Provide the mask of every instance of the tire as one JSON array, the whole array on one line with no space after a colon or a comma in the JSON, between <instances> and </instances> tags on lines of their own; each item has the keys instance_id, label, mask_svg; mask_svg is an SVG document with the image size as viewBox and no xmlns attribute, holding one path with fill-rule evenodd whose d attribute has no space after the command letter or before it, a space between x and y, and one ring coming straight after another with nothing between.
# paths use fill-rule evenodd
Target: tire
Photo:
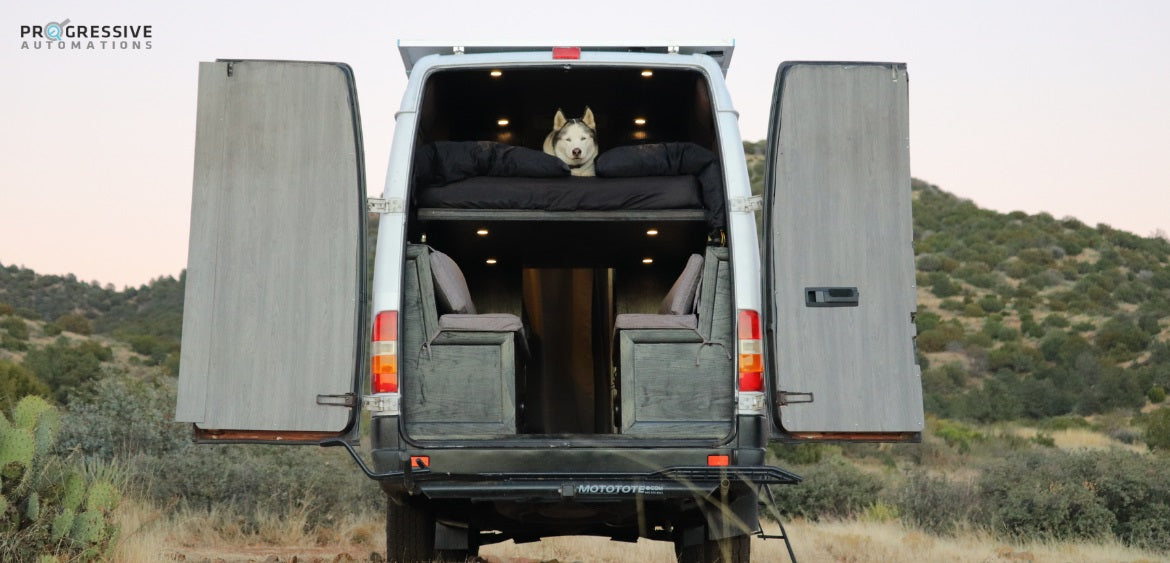
<instances>
[{"instance_id":1,"label":"tire","mask_svg":"<svg viewBox=\"0 0 1170 563\"><path fill-rule=\"evenodd\" d=\"M406 498L394 498L387 495L387 521L386 525L387 561L391 563L405 563L428 562L435 560L434 540L435 526L434 516L423 503L413 502Z\"/></svg>"},{"instance_id":2,"label":"tire","mask_svg":"<svg viewBox=\"0 0 1170 563\"><path fill-rule=\"evenodd\" d=\"M705 540L699 544L688 546L683 546L680 538L675 538L675 550L678 563L750 563L750 535L740 535L720 540Z\"/></svg>"}]
</instances>

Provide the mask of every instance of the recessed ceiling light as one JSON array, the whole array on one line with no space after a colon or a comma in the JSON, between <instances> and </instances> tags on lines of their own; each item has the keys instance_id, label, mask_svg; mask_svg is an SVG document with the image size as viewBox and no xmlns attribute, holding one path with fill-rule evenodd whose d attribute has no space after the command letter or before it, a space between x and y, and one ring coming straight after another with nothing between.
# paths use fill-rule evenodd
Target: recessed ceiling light
<instances>
[{"instance_id":1,"label":"recessed ceiling light","mask_svg":"<svg viewBox=\"0 0 1170 563\"><path fill-rule=\"evenodd\" d=\"M476 230L476 234L480 236L487 236L489 233L488 229L482 228Z\"/></svg>"},{"instance_id":2,"label":"recessed ceiling light","mask_svg":"<svg viewBox=\"0 0 1170 563\"><path fill-rule=\"evenodd\" d=\"M494 78L498 78L502 76L502 71L498 70L493 70L489 72L490 76Z\"/></svg>"},{"instance_id":3,"label":"recessed ceiling light","mask_svg":"<svg viewBox=\"0 0 1170 563\"><path fill-rule=\"evenodd\" d=\"M485 260L485 264L492 265L497 264L497 260L494 258L489 258Z\"/></svg>"},{"instance_id":4,"label":"recessed ceiling light","mask_svg":"<svg viewBox=\"0 0 1170 563\"><path fill-rule=\"evenodd\" d=\"M653 71L648 69L641 71L641 76L645 77L649 77L653 76Z\"/></svg>"},{"instance_id":5,"label":"recessed ceiling light","mask_svg":"<svg viewBox=\"0 0 1170 563\"><path fill-rule=\"evenodd\" d=\"M502 119L498 119L497 124L500 126L505 126L509 125L510 121L506 118L500 118Z\"/></svg>"},{"instance_id":6,"label":"recessed ceiling light","mask_svg":"<svg viewBox=\"0 0 1170 563\"><path fill-rule=\"evenodd\" d=\"M634 119L634 124L639 126L647 124L646 123L646 119L642 117L639 117Z\"/></svg>"},{"instance_id":7,"label":"recessed ceiling light","mask_svg":"<svg viewBox=\"0 0 1170 563\"><path fill-rule=\"evenodd\" d=\"M642 259L642 263L645 264L651 264L653 263L653 259L649 257Z\"/></svg>"},{"instance_id":8,"label":"recessed ceiling light","mask_svg":"<svg viewBox=\"0 0 1170 563\"><path fill-rule=\"evenodd\" d=\"M657 229L653 228L646 230L646 234L649 236L656 236L660 233Z\"/></svg>"}]
</instances>

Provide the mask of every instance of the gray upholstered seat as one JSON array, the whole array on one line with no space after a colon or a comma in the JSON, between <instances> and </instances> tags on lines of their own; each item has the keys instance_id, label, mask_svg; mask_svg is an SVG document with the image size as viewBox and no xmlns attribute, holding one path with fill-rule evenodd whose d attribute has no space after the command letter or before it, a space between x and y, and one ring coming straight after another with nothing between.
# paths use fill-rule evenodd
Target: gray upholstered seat
<instances>
[{"instance_id":1,"label":"gray upholstered seat","mask_svg":"<svg viewBox=\"0 0 1170 563\"><path fill-rule=\"evenodd\" d=\"M658 314L619 314L615 321L615 331L637 329L663 329L678 328L695 330L698 324L696 305L704 258L697 254L691 254L684 269L667 294L659 308Z\"/></svg>"},{"instance_id":2,"label":"gray upholstered seat","mask_svg":"<svg viewBox=\"0 0 1170 563\"><path fill-rule=\"evenodd\" d=\"M506 313L497 313L477 314L464 276L456 263L448 255L432 249L430 256L430 265L436 293L436 300L440 314L437 327L442 331L516 332L523 334L522 321L518 316Z\"/></svg>"}]
</instances>

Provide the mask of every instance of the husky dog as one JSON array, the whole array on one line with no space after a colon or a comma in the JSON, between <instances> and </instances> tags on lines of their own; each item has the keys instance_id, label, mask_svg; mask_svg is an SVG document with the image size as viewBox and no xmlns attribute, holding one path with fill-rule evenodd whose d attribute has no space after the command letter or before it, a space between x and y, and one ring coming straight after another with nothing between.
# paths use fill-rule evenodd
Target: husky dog
<instances>
[{"instance_id":1,"label":"husky dog","mask_svg":"<svg viewBox=\"0 0 1170 563\"><path fill-rule=\"evenodd\" d=\"M559 108L554 117L553 130L546 138L543 149L545 153L556 156L568 165L573 176L595 176L595 161L598 151L596 140L596 124L590 108L586 106L584 114L581 119L567 119Z\"/></svg>"}]
</instances>

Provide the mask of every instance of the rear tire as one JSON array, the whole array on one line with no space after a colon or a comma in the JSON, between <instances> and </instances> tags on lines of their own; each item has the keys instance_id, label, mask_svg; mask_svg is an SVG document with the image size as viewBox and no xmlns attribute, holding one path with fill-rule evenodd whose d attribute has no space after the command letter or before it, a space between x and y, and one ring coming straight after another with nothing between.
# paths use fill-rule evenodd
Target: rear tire
<instances>
[{"instance_id":1,"label":"rear tire","mask_svg":"<svg viewBox=\"0 0 1170 563\"><path fill-rule=\"evenodd\" d=\"M405 497L392 497L387 495L387 520L386 527L387 561L393 563L431 562L435 559L434 541L435 521L433 513L424 504Z\"/></svg>"}]
</instances>

